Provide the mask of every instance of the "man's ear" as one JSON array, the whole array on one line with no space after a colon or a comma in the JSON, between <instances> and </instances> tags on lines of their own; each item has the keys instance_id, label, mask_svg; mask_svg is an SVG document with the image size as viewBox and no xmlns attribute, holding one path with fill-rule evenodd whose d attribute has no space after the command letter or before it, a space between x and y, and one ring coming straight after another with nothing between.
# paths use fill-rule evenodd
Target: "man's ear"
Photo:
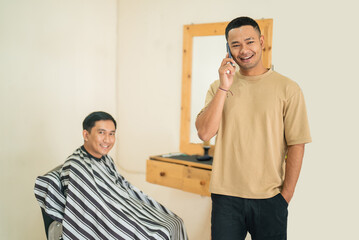
<instances>
[{"instance_id":1,"label":"man's ear","mask_svg":"<svg viewBox=\"0 0 359 240\"><path fill-rule=\"evenodd\" d=\"M83 131L83 135L84 141L88 141L88 137L89 133L86 129L84 130Z\"/></svg>"},{"instance_id":2,"label":"man's ear","mask_svg":"<svg viewBox=\"0 0 359 240\"><path fill-rule=\"evenodd\" d=\"M260 38L260 42L262 49L263 50L265 46L264 45L264 35L261 35Z\"/></svg>"}]
</instances>

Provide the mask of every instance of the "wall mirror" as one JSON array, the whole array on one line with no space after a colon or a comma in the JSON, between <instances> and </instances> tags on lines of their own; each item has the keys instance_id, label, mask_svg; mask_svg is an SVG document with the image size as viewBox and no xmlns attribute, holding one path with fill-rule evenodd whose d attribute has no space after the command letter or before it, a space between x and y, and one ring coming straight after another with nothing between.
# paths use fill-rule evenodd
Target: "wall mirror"
<instances>
[{"instance_id":1,"label":"wall mirror","mask_svg":"<svg viewBox=\"0 0 359 240\"><path fill-rule=\"evenodd\" d=\"M224 33L228 22L200 24L185 25L183 29L183 49L182 88L180 142L180 152L188 154L203 154L203 142L198 138L195 126L196 116L204 106L205 98L206 94L211 83L218 79L218 68L222 60L226 56L225 38ZM265 40L265 44L262 57L264 65L269 69L272 65L271 61L272 55L272 41L273 19L261 19L257 21ZM213 137L210 142L211 147L210 152L212 156L215 142Z\"/></svg>"}]
</instances>

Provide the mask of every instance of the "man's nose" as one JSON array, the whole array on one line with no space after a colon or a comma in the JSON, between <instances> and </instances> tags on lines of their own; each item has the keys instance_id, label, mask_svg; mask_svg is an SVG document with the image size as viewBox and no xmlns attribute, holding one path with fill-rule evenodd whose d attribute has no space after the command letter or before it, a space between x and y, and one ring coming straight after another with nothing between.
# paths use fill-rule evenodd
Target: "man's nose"
<instances>
[{"instance_id":1,"label":"man's nose","mask_svg":"<svg viewBox=\"0 0 359 240\"><path fill-rule=\"evenodd\" d=\"M242 45L240 48L240 54L241 54L245 53L248 49L245 45Z\"/></svg>"},{"instance_id":2,"label":"man's nose","mask_svg":"<svg viewBox=\"0 0 359 240\"><path fill-rule=\"evenodd\" d=\"M105 143L109 142L110 137L109 136L108 134L105 134L104 138L104 142L107 142Z\"/></svg>"}]
</instances>

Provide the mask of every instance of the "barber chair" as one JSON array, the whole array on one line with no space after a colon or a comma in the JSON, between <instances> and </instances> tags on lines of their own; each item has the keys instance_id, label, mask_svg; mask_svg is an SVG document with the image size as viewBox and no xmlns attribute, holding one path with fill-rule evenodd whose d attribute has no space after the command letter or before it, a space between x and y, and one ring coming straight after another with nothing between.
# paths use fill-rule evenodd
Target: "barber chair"
<instances>
[{"instance_id":1,"label":"barber chair","mask_svg":"<svg viewBox=\"0 0 359 240\"><path fill-rule=\"evenodd\" d=\"M62 224L59 222L54 220L47 214L43 208L41 208L44 224L47 240L61 240L62 238Z\"/></svg>"},{"instance_id":2,"label":"barber chair","mask_svg":"<svg viewBox=\"0 0 359 240\"><path fill-rule=\"evenodd\" d=\"M46 236L48 240L59 240L63 239L62 236L62 223L59 222L53 219L46 213L44 209L40 207L41 208L44 224ZM59 170L62 166L63 165L60 165L56 167L48 172L48 173Z\"/></svg>"}]
</instances>

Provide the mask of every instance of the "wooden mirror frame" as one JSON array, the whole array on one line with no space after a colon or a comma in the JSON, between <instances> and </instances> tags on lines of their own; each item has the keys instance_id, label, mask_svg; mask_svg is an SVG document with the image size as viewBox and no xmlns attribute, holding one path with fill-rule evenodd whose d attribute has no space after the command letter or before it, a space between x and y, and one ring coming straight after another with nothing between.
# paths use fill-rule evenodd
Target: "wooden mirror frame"
<instances>
[{"instance_id":1,"label":"wooden mirror frame","mask_svg":"<svg viewBox=\"0 0 359 240\"><path fill-rule=\"evenodd\" d=\"M192 55L193 37L223 35L225 34L225 29L229 22L222 22L220 23L196 24L188 25L184 25L183 30L183 55L182 78L181 113L180 142L180 152L192 155L196 154L203 155L203 144L199 143L190 143L191 102L192 70ZM262 59L265 67L271 68L272 64L271 60L272 58L272 45L273 19L259 19L261 20L256 20L261 30L262 35L264 35L264 46ZM214 146L212 144L209 154L213 155Z\"/></svg>"}]
</instances>

